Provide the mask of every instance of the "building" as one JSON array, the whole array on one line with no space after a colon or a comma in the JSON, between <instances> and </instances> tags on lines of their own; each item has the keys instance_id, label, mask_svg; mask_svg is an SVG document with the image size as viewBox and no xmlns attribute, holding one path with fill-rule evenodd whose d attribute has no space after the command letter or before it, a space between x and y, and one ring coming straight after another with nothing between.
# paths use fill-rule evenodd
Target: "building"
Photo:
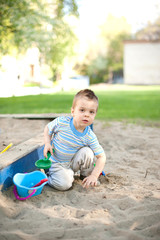
<instances>
[{"instance_id":1,"label":"building","mask_svg":"<svg viewBox=\"0 0 160 240\"><path fill-rule=\"evenodd\" d=\"M143 40L130 40L128 41L124 41L124 83L126 84L147 85L160 85L160 40L153 41Z\"/></svg>"}]
</instances>

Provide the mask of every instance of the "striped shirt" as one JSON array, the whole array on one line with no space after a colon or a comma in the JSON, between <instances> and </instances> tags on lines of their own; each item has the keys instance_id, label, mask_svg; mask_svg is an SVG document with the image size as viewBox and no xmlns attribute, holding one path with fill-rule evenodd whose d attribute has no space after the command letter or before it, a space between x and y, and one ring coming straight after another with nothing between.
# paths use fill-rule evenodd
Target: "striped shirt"
<instances>
[{"instance_id":1,"label":"striped shirt","mask_svg":"<svg viewBox=\"0 0 160 240\"><path fill-rule=\"evenodd\" d=\"M98 141L96 136L93 131L92 131L90 126L87 126L83 132L83 133L80 132L76 130L73 123L73 119L70 115L65 117L59 117L53 120L52 122L48 123L49 135L53 137L51 139L51 143L55 151L53 156L51 156L52 160L56 161L57 162L70 162L73 157L77 151L81 148L86 146L91 148L95 156L100 154L104 152L103 148L101 146Z\"/></svg>"}]
</instances>

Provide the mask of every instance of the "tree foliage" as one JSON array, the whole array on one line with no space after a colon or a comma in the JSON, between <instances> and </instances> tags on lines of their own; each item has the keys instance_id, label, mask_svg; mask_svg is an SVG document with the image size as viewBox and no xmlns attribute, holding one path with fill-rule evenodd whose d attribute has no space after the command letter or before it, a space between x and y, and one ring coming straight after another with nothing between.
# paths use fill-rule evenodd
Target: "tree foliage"
<instances>
[{"instance_id":1,"label":"tree foliage","mask_svg":"<svg viewBox=\"0 0 160 240\"><path fill-rule=\"evenodd\" d=\"M18 53L23 52L34 43L34 46L38 47L43 57L48 64L53 68L57 67L62 64L64 58L73 44L74 35L72 31L65 20L65 16L73 15L78 16L78 12L77 7L76 0L13 0L0 0L0 50L2 54L11 53L13 48L17 49Z\"/></svg>"},{"instance_id":2,"label":"tree foliage","mask_svg":"<svg viewBox=\"0 0 160 240\"><path fill-rule=\"evenodd\" d=\"M108 48L107 59L107 63L108 73L111 72L115 73L115 74L119 72L123 71L123 52L124 40L129 39L131 37L130 34L124 33L120 33L119 35L115 36L115 38L110 41Z\"/></svg>"},{"instance_id":3,"label":"tree foliage","mask_svg":"<svg viewBox=\"0 0 160 240\"><path fill-rule=\"evenodd\" d=\"M90 76L90 81L92 84L100 82L106 82L108 81L116 75L121 74L122 76L123 68L123 41L130 38L131 26L129 25L124 17L118 18L115 17L111 15L109 15L106 20L106 21L101 27L101 36L104 40L103 51L102 50L102 46L98 54L97 55L93 60L89 56L94 55L89 52L86 59L86 63L81 66L79 66L80 73L84 73Z\"/></svg>"},{"instance_id":4,"label":"tree foliage","mask_svg":"<svg viewBox=\"0 0 160 240\"><path fill-rule=\"evenodd\" d=\"M109 44L112 39L116 38L116 36L121 35L119 34L125 33L127 34L131 32L131 26L127 21L125 17L119 17L119 18L114 16L110 14L109 14L104 23L101 27L101 33L102 37L106 40L106 45Z\"/></svg>"},{"instance_id":5,"label":"tree foliage","mask_svg":"<svg viewBox=\"0 0 160 240\"><path fill-rule=\"evenodd\" d=\"M151 24L152 23L148 23L148 25L143 29L142 29L136 33L136 39L143 40L141 39L146 40L150 40L154 41L156 40L160 40L160 16L155 22Z\"/></svg>"}]
</instances>

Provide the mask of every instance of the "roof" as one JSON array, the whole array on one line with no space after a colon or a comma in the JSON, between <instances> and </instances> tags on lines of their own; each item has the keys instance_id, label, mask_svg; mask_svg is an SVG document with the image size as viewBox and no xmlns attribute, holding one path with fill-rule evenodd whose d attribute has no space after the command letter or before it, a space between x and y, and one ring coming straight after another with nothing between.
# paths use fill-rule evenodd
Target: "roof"
<instances>
[{"instance_id":1,"label":"roof","mask_svg":"<svg viewBox=\"0 0 160 240\"><path fill-rule=\"evenodd\" d=\"M132 44L135 43L133 44L146 43L160 43L160 40L148 40L144 39L140 40L135 39L133 40L124 40L124 44Z\"/></svg>"}]
</instances>

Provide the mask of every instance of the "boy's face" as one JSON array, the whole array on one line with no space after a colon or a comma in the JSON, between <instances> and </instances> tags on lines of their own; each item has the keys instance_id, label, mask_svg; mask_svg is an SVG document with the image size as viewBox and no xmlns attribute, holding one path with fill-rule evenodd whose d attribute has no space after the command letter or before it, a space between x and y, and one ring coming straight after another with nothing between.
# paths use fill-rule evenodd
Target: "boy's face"
<instances>
[{"instance_id":1,"label":"boy's face","mask_svg":"<svg viewBox=\"0 0 160 240\"><path fill-rule=\"evenodd\" d=\"M75 126L77 130L81 130L83 131L86 127L87 126L91 125L93 122L97 112L98 104L95 100L89 100L88 98L84 97L77 100L75 106L71 108L71 113L73 117L73 121L74 125Z\"/></svg>"}]
</instances>

